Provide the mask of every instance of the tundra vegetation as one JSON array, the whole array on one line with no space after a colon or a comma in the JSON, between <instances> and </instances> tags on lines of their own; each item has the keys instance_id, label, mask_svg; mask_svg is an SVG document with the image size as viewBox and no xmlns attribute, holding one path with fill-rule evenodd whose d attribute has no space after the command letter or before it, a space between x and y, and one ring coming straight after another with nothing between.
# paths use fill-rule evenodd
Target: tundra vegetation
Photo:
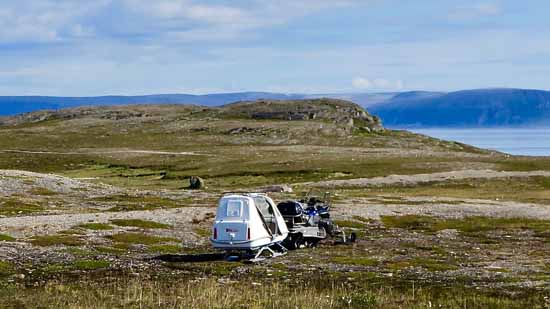
<instances>
[{"instance_id":1,"label":"tundra vegetation","mask_svg":"<svg viewBox=\"0 0 550 309\"><path fill-rule=\"evenodd\" d=\"M177 105L146 105L82 108L26 114L0 120L0 304L4 307L82 308L143 307L222 308L311 307L326 308L439 307L484 308L542 308L550 306L550 159L512 156L406 132L383 129L378 119L350 102L326 99L288 102L273 101L241 102L218 108ZM224 190L251 190L271 184L290 184L295 192L271 194L276 201L301 197L306 191L333 192L333 216L339 225L360 235L354 245L339 245L329 240L314 248L291 251L288 255L256 264L223 261L223 255L210 249L208 241L217 199ZM189 176L201 176L207 186L199 190L188 190ZM475 171L475 177L461 177ZM341 180L357 180L351 185Z\"/></svg>"}]
</instances>

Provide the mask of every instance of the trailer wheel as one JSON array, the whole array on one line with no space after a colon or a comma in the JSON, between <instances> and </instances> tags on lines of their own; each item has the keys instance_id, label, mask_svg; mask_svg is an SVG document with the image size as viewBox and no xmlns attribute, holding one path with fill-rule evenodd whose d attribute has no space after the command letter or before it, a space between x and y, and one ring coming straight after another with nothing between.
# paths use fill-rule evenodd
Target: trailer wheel
<instances>
[{"instance_id":1,"label":"trailer wheel","mask_svg":"<svg viewBox=\"0 0 550 309\"><path fill-rule=\"evenodd\" d=\"M295 234L290 234L284 244L288 249L292 250L299 249L302 244L304 243L304 239L302 234L301 233L297 233Z\"/></svg>"},{"instance_id":2,"label":"trailer wheel","mask_svg":"<svg viewBox=\"0 0 550 309\"><path fill-rule=\"evenodd\" d=\"M293 240L293 245L294 249L299 249L303 243L303 235L300 233L296 235L296 236Z\"/></svg>"},{"instance_id":3,"label":"trailer wheel","mask_svg":"<svg viewBox=\"0 0 550 309\"><path fill-rule=\"evenodd\" d=\"M324 237L322 238L311 238L307 245L307 247L312 248L317 247L318 244L321 240L326 238L327 237L326 230L324 227L319 227L319 230L318 235L320 236L324 235Z\"/></svg>"}]
</instances>

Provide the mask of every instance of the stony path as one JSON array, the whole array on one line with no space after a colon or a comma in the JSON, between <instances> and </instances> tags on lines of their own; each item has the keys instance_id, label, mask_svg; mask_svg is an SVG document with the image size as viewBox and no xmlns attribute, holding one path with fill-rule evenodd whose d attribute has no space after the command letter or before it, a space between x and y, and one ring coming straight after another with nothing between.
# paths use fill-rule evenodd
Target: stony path
<instances>
[{"instance_id":1,"label":"stony path","mask_svg":"<svg viewBox=\"0 0 550 309\"><path fill-rule=\"evenodd\" d=\"M345 217L359 216L367 218L378 219L382 216L409 215L422 215L443 217L450 218L460 218L474 216L498 217L509 218L525 218L546 220L550 220L550 206L536 204L505 201L482 200L478 199L422 198L413 198L402 201L398 203L386 204L377 199L367 198L359 198L346 201L336 206L333 211L336 216Z\"/></svg>"},{"instance_id":2,"label":"stony path","mask_svg":"<svg viewBox=\"0 0 550 309\"><path fill-rule=\"evenodd\" d=\"M350 179L342 180L330 180L313 183L311 182L298 184L320 187L362 187L373 186L396 185L413 185L432 182L439 182L453 180L478 179L491 179L517 177L526 177L539 176L550 177L550 171L540 171L518 172L503 171L483 170L461 170L459 171L446 172L426 174L404 175L391 175L383 177Z\"/></svg>"},{"instance_id":3,"label":"stony path","mask_svg":"<svg viewBox=\"0 0 550 309\"><path fill-rule=\"evenodd\" d=\"M50 234L69 229L73 226L88 222L107 223L111 220L116 219L135 219L150 220L175 226L183 226L189 223L194 219L201 219L208 213L213 213L216 209L201 207L185 207L187 208L165 209L143 211L111 212L74 214L43 215L0 218L0 233L7 233L15 237L30 237L36 235Z\"/></svg>"},{"instance_id":4,"label":"stony path","mask_svg":"<svg viewBox=\"0 0 550 309\"><path fill-rule=\"evenodd\" d=\"M90 183L71 178L53 174L48 174L25 171L17 170L0 170L0 196L4 195L7 196L14 194L22 194L36 187L45 188L54 192L62 194L66 194L75 193L81 195L86 194L87 196L98 195L104 195L113 194L124 191L124 190L105 184Z\"/></svg>"}]
</instances>

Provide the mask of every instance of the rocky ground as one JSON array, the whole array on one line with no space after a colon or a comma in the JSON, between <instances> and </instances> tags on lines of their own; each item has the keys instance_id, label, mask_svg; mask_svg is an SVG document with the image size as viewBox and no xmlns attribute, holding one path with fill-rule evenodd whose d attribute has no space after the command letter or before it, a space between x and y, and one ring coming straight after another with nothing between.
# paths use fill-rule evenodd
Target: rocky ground
<instances>
[{"instance_id":1,"label":"rocky ground","mask_svg":"<svg viewBox=\"0 0 550 309\"><path fill-rule=\"evenodd\" d=\"M341 246L337 253L332 251L332 241L324 242L319 248L298 250L285 257L266 262L267 269L273 263L282 263L295 271L306 272L312 267L343 274L357 270L404 279L412 278L420 282L451 282L457 278L470 277L474 286L496 287L503 286L529 286L549 290L548 272L550 245L545 225L528 230L534 220L550 220L550 206L533 203L479 199L464 199L444 197L401 197L388 195L352 197L337 195L333 215L334 219L347 229L359 234L359 240L354 246ZM83 259L106 260L111 268L145 271L152 268L172 272L173 268L164 266L162 260L154 259L167 253L199 256L212 252L207 241L215 210L217 193L185 190L174 191L132 190L54 175L0 169L0 200L5 202L16 197L30 204L43 206L28 213L25 209L4 214L0 220L0 234L6 239L0 243L0 260L25 268L13 274L10 280L20 280L34 271L28 265L39 268L45 265L67 265ZM323 182L315 185L323 186L336 184L350 186L357 190L357 186L410 185L425 181L445 181L453 179L509 177L526 177L548 175L545 171L518 173L487 171L464 171L460 172L395 176L367 179ZM464 228L463 223L434 228L425 222L430 218L443 222L447 220L467 220L473 218L489 218L484 224L498 224L498 219L528 220L522 226L511 228L487 228L480 224L481 234ZM111 210L128 202L128 196L160 198L159 204L144 210ZM275 193L274 198L280 200L294 196L290 194ZM390 218L408 218L403 222L393 222ZM175 203L166 205L166 199Z\"/></svg>"},{"instance_id":2,"label":"rocky ground","mask_svg":"<svg viewBox=\"0 0 550 309\"><path fill-rule=\"evenodd\" d=\"M182 307L180 300L203 299L203 307L222 306L236 299L234 308L254 302L259 307L277 307L274 303L264 304L275 289L289 301L278 307L286 307L295 302L306 308L313 298L323 307L372 307L376 300L379 307L435 306L450 307L543 307L550 302L550 159L516 157L401 131L384 130L378 119L348 103L328 101L306 102L294 111L286 111L291 105L274 102L247 102L218 109L189 106L144 106L78 109L24 115L0 120L0 300L13 306L76 307L110 307L122 306L127 298L137 302L126 307L140 307L144 289L150 289L149 307L160 307L162 297L171 297L167 306ZM269 193L275 202L302 197L307 192L332 192L332 216L341 227L358 235L357 243L343 246L332 240L323 241L317 248L304 248L258 264L229 263L208 244L217 199L226 191L257 190L277 184L292 186L295 192ZM188 189L189 176L202 176L207 185L198 191ZM227 286L238 289L240 294L227 298ZM72 303L63 293L70 290L75 296ZM56 301L43 305L54 293ZM253 292L259 289L264 297L260 298ZM123 294L131 287L133 295Z\"/></svg>"}]
</instances>

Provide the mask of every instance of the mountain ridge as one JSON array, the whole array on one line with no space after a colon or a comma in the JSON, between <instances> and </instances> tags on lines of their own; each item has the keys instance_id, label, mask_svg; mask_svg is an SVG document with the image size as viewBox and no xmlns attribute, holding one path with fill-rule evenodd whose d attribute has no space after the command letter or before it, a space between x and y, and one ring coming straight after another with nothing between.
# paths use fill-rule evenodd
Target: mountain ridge
<instances>
[{"instance_id":1,"label":"mountain ridge","mask_svg":"<svg viewBox=\"0 0 550 309\"><path fill-rule=\"evenodd\" d=\"M386 125L394 127L496 127L550 125L550 92L546 90L506 88L488 88L486 89L460 90L451 92L417 91L369 93L337 93L313 94L258 92L243 92L196 95L188 94L161 94L134 96L124 96L112 95L93 97L14 96L0 96L0 116L7 116L42 110L55 110L85 106L101 106L147 104L192 104L213 107L241 101L272 100L299 100L325 98L345 100L355 102L381 118Z\"/></svg>"},{"instance_id":2,"label":"mountain ridge","mask_svg":"<svg viewBox=\"0 0 550 309\"><path fill-rule=\"evenodd\" d=\"M188 94L158 94L133 96L113 95L86 97L33 96L0 96L0 116L7 116L42 110L56 110L84 106L113 105L142 104L192 104L208 106L219 106L239 101L251 101L263 99L268 100L293 100L327 98L347 100L355 102L365 107L377 103L390 99L396 93L353 93L331 94L302 94L263 92L236 92L232 93L219 93L198 95Z\"/></svg>"},{"instance_id":3,"label":"mountain ridge","mask_svg":"<svg viewBox=\"0 0 550 309\"><path fill-rule=\"evenodd\" d=\"M424 97L404 98L395 97L387 102L370 106L369 110L383 119L386 125L396 127L512 127L545 125L550 124L550 92L542 90L503 88L496 89L485 89L463 90Z\"/></svg>"}]
</instances>

